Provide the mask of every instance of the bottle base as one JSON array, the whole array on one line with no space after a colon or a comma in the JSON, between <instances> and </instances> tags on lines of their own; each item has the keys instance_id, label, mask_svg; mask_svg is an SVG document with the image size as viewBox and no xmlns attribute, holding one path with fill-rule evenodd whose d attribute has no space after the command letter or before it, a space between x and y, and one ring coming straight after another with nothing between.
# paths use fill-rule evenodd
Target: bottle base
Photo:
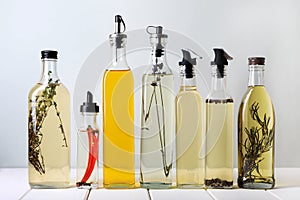
<instances>
[{"instance_id":1,"label":"bottle base","mask_svg":"<svg viewBox=\"0 0 300 200\"><path fill-rule=\"evenodd\" d=\"M82 189L96 189L98 186L98 184L93 182L94 183L81 182L77 182L76 185L77 188Z\"/></svg>"},{"instance_id":2,"label":"bottle base","mask_svg":"<svg viewBox=\"0 0 300 200\"><path fill-rule=\"evenodd\" d=\"M135 188L135 184L127 184L120 183L116 184L104 184L104 188L107 189L133 189Z\"/></svg>"},{"instance_id":3,"label":"bottle base","mask_svg":"<svg viewBox=\"0 0 300 200\"><path fill-rule=\"evenodd\" d=\"M141 188L150 189L168 189L172 188L172 183L156 182L140 182L140 186Z\"/></svg>"},{"instance_id":4,"label":"bottle base","mask_svg":"<svg viewBox=\"0 0 300 200\"><path fill-rule=\"evenodd\" d=\"M177 182L177 188L182 189L203 189L204 188L204 184L178 184Z\"/></svg>"},{"instance_id":5,"label":"bottle base","mask_svg":"<svg viewBox=\"0 0 300 200\"><path fill-rule=\"evenodd\" d=\"M64 183L58 182L60 183L54 182L47 182L43 183L29 183L32 190L33 189L59 189L68 188L72 187L69 182Z\"/></svg>"},{"instance_id":6,"label":"bottle base","mask_svg":"<svg viewBox=\"0 0 300 200\"><path fill-rule=\"evenodd\" d=\"M274 178L270 178L268 179L269 181L263 179L257 180L258 179L252 180L254 179L248 180L242 180L242 178L238 178L238 185L240 188L251 189L270 189L274 188L275 184L275 182Z\"/></svg>"}]
</instances>

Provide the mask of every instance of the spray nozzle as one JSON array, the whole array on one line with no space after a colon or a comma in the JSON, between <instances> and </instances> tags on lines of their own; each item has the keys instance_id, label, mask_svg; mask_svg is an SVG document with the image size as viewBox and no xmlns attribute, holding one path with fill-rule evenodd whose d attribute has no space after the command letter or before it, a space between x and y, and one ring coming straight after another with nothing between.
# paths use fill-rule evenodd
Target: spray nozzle
<instances>
[{"instance_id":1,"label":"spray nozzle","mask_svg":"<svg viewBox=\"0 0 300 200\"><path fill-rule=\"evenodd\" d=\"M116 15L115 18L115 30L113 34L109 34L111 35L109 37L112 45L116 45L116 48L122 48L126 42L127 35L125 34L124 33L126 29L126 26L124 21L120 15Z\"/></svg>"},{"instance_id":2,"label":"spray nozzle","mask_svg":"<svg viewBox=\"0 0 300 200\"><path fill-rule=\"evenodd\" d=\"M228 65L228 60L233 60L233 59L227 52L226 53L224 49L215 48L214 50L213 48L215 55L214 61L211 62L212 65L216 65L218 70L217 69L218 76L219 78L223 78L224 76L224 69L225 65Z\"/></svg>"},{"instance_id":3,"label":"spray nozzle","mask_svg":"<svg viewBox=\"0 0 300 200\"><path fill-rule=\"evenodd\" d=\"M87 93L87 100L88 101L84 102L83 103L80 107L80 112L93 112L98 113L99 111L99 106L94 102L93 101L93 96L91 92L89 90Z\"/></svg>"},{"instance_id":4,"label":"spray nozzle","mask_svg":"<svg viewBox=\"0 0 300 200\"><path fill-rule=\"evenodd\" d=\"M182 61L179 62L179 65L183 67L181 71L182 74L187 78L193 78L194 76L194 65L198 64L196 58L192 58L190 52L198 56L195 52L190 50L186 50L182 49L183 56ZM200 60L202 57L199 56Z\"/></svg>"},{"instance_id":5,"label":"spray nozzle","mask_svg":"<svg viewBox=\"0 0 300 200\"><path fill-rule=\"evenodd\" d=\"M126 31L126 27L125 23L120 15L116 15L115 18L115 33L117 34L122 33ZM121 31L121 25L123 25L123 31Z\"/></svg>"}]
</instances>

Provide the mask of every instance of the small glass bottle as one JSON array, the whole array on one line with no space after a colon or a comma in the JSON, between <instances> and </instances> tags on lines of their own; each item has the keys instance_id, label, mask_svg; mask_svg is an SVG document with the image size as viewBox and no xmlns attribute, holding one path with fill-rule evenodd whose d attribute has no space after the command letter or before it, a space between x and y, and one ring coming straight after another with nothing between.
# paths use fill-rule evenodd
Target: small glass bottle
<instances>
[{"instance_id":1,"label":"small glass bottle","mask_svg":"<svg viewBox=\"0 0 300 200\"><path fill-rule=\"evenodd\" d=\"M215 57L214 61L212 63L212 85L211 90L206 100L206 167L205 184L207 188L232 188L233 184L233 135L234 105L232 97L227 93L226 86L226 68L229 60L233 59L222 49L214 49Z\"/></svg>"},{"instance_id":2,"label":"small glass bottle","mask_svg":"<svg viewBox=\"0 0 300 200\"><path fill-rule=\"evenodd\" d=\"M238 116L238 186L242 188L259 189L269 189L273 188L275 184L274 173L274 146L275 124L275 117L273 105L270 97L264 85L264 72L265 58L261 57L248 57L249 71L249 78L248 89L241 103Z\"/></svg>"},{"instance_id":3,"label":"small glass bottle","mask_svg":"<svg viewBox=\"0 0 300 200\"><path fill-rule=\"evenodd\" d=\"M97 116L99 112L99 106L93 102L93 97L92 93L88 91L87 94L87 101L83 103L80 107L80 111L82 116L82 124L80 127L77 137L77 177L76 186L79 188L85 188L89 189L90 188L94 189L98 187L98 155L99 133L99 129L97 123Z\"/></svg>"},{"instance_id":4,"label":"small glass bottle","mask_svg":"<svg viewBox=\"0 0 300 200\"><path fill-rule=\"evenodd\" d=\"M127 63L126 56L126 48L127 35L123 33L125 30L125 24L121 16L117 15L115 17L115 32L109 36L110 43L112 51L112 63L105 71L103 78L103 131L104 135L103 142L103 159L104 163L103 170L104 188L135 188L135 161L134 138L134 84L133 75ZM123 25L123 32L121 32L121 22Z\"/></svg>"},{"instance_id":5,"label":"small glass bottle","mask_svg":"<svg viewBox=\"0 0 300 200\"><path fill-rule=\"evenodd\" d=\"M171 188L173 184L173 159L175 136L175 114L174 79L173 74L166 61L165 48L167 41L167 35L163 33L163 27L159 26L148 26L147 31L150 35L150 42L152 47L151 62L147 72L143 75L142 84L142 91L141 136L140 172L140 181L141 187L154 189L157 188Z\"/></svg>"},{"instance_id":6,"label":"small glass bottle","mask_svg":"<svg viewBox=\"0 0 300 200\"><path fill-rule=\"evenodd\" d=\"M204 182L205 159L201 157L201 148L203 139L202 114L202 99L196 87L196 79L194 69L195 64L196 66L196 58L192 59L189 51L183 50L183 60L179 64L181 67L180 71L181 81L180 90L176 97L176 151L177 156L176 169L177 188L203 188Z\"/></svg>"},{"instance_id":7,"label":"small glass bottle","mask_svg":"<svg viewBox=\"0 0 300 200\"><path fill-rule=\"evenodd\" d=\"M28 105L29 112L28 119L28 162L29 183L32 188L62 188L69 187L70 179L70 98L68 90L65 87L60 81L57 74L57 51L45 50L41 52L42 57L43 71L40 81L30 90L28 97L29 104Z\"/></svg>"}]
</instances>

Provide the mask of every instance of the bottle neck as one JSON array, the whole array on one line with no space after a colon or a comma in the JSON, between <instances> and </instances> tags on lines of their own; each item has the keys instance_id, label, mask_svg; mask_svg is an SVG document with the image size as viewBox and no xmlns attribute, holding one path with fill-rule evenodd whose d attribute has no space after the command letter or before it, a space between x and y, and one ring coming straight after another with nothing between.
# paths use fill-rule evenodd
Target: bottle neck
<instances>
[{"instance_id":1,"label":"bottle neck","mask_svg":"<svg viewBox=\"0 0 300 200\"><path fill-rule=\"evenodd\" d=\"M84 127L87 128L89 126L94 127L92 128L97 128L97 120L96 122L97 118L97 114L99 113L89 112L82 112L83 122Z\"/></svg>"},{"instance_id":2,"label":"bottle neck","mask_svg":"<svg viewBox=\"0 0 300 200\"><path fill-rule=\"evenodd\" d=\"M181 81L180 90L183 91L192 90L196 90L196 78L194 72L192 73L194 74L189 74L187 77L187 75L184 71L184 67L182 67L181 70L180 75Z\"/></svg>"},{"instance_id":3,"label":"bottle neck","mask_svg":"<svg viewBox=\"0 0 300 200\"><path fill-rule=\"evenodd\" d=\"M152 46L151 55L151 64L152 68L151 70L153 74L168 74L172 73L170 69L167 64L166 58L166 54L165 47L162 46L158 47L156 46L158 45L154 45Z\"/></svg>"},{"instance_id":4,"label":"bottle neck","mask_svg":"<svg viewBox=\"0 0 300 200\"><path fill-rule=\"evenodd\" d=\"M224 71L221 76L219 69L215 66L213 66L212 69L212 89L211 87L212 92L226 92L227 75L226 68L227 67L224 67Z\"/></svg>"},{"instance_id":5,"label":"bottle neck","mask_svg":"<svg viewBox=\"0 0 300 200\"><path fill-rule=\"evenodd\" d=\"M126 54L126 50L125 46L121 47L117 47L114 43L111 47L111 51L112 59L111 65L109 69L122 70L126 70L130 69L127 63Z\"/></svg>"},{"instance_id":6,"label":"bottle neck","mask_svg":"<svg viewBox=\"0 0 300 200\"><path fill-rule=\"evenodd\" d=\"M57 72L57 59L42 59L42 63L43 69L41 78L39 82L39 83L43 84L56 83L60 83L60 81Z\"/></svg>"},{"instance_id":7,"label":"bottle neck","mask_svg":"<svg viewBox=\"0 0 300 200\"><path fill-rule=\"evenodd\" d=\"M249 77L248 86L264 86L264 65L249 65Z\"/></svg>"}]
</instances>

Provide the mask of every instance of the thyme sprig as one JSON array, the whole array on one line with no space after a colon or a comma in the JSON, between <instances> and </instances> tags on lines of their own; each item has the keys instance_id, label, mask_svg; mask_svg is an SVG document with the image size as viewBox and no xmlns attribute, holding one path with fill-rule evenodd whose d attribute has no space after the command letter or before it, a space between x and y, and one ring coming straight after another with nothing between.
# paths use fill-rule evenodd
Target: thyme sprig
<instances>
[{"instance_id":1,"label":"thyme sprig","mask_svg":"<svg viewBox=\"0 0 300 200\"><path fill-rule=\"evenodd\" d=\"M56 95L56 87L59 86L59 80L57 80L53 83L51 78L48 79L48 84L41 93L40 95L36 95L34 99L29 99L30 107L28 120L29 148L28 156L29 162L41 175L45 173L45 169L44 158L42 154L41 143L42 143L43 135L42 131L43 124L47 116L50 107L54 107L59 121L59 125L58 127L63 137L63 143L62 147L68 147L66 136L62 121L58 107L57 102L53 99ZM49 71L48 75L50 78L51 71Z\"/></svg>"},{"instance_id":2,"label":"thyme sprig","mask_svg":"<svg viewBox=\"0 0 300 200\"><path fill-rule=\"evenodd\" d=\"M258 111L260 107L258 102L254 102L251 106L250 111L251 116L253 120L257 122L258 126L253 126L249 128L245 127L244 131L247 137L241 146L242 146L241 155L242 153L243 171L243 176L247 179L264 179L259 169L259 165L264 159L263 154L271 150L273 146L274 134L274 124L269 128L271 118L264 114L263 118L260 118ZM259 176L253 174L255 170Z\"/></svg>"}]
</instances>

